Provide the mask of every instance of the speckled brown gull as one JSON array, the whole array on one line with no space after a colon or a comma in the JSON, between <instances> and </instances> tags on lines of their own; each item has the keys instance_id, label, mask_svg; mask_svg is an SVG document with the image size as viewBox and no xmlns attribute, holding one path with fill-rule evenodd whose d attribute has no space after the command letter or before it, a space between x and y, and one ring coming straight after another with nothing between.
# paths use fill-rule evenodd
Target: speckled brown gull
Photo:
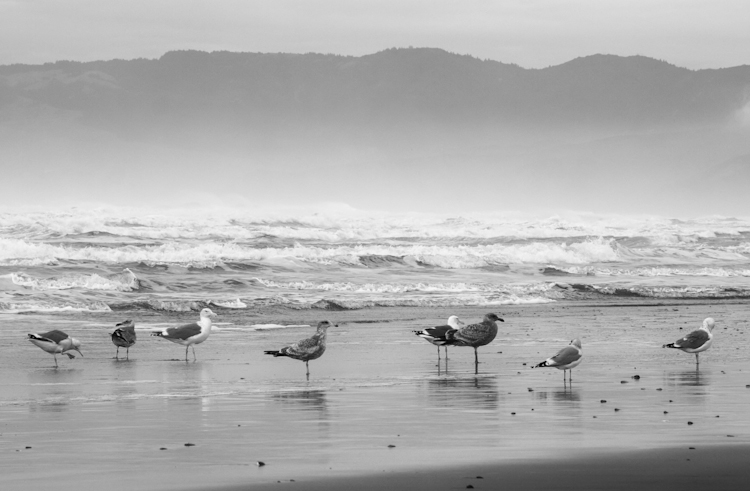
<instances>
[{"instance_id":1,"label":"speckled brown gull","mask_svg":"<svg viewBox=\"0 0 750 491\"><path fill-rule=\"evenodd\" d=\"M288 357L305 362L306 366L306 376L309 381L309 361L320 358L326 350L326 345L327 329L333 325L330 321L325 320L318 323L316 332L312 337L301 340L296 343L286 346L278 350L268 350L263 353L277 357Z\"/></svg>"},{"instance_id":2,"label":"speckled brown gull","mask_svg":"<svg viewBox=\"0 0 750 491\"><path fill-rule=\"evenodd\" d=\"M497 334L498 330L497 322L505 322L494 313L485 314L483 321L480 323L468 325L457 330L451 329L446 332L446 344L457 346L469 346L474 348L475 354L475 373L478 372L478 357L477 348L488 344L494 340Z\"/></svg>"},{"instance_id":3,"label":"speckled brown gull","mask_svg":"<svg viewBox=\"0 0 750 491\"><path fill-rule=\"evenodd\" d=\"M126 321L116 324L116 329L111 335L112 342L117 348L116 355L116 359L119 359L119 348L121 347L126 348L126 359L129 359L129 347L133 346L136 342L136 334L134 324L132 320L126 320Z\"/></svg>"}]
</instances>

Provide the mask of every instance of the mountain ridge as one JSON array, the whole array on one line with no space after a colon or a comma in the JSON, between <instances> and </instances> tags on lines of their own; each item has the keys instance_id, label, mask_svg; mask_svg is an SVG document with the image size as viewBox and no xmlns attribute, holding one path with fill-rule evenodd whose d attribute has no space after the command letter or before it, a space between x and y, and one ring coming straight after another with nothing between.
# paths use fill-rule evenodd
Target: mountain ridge
<instances>
[{"instance_id":1,"label":"mountain ridge","mask_svg":"<svg viewBox=\"0 0 750 491\"><path fill-rule=\"evenodd\" d=\"M684 202L714 167L750 152L750 66L695 71L643 56L590 55L551 67L535 69L448 52L438 48L392 49L358 57L326 54L206 52L191 50L170 51L159 58L0 66L0 162L14 170L9 179L29 185L37 172L54 177L76 192L100 192L75 182L74 175L112 176L153 197L158 191L157 181L173 180L191 187L190 176L210 161L213 171L254 181L249 192L237 182L221 183L231 192L271 198L269 184L282 179L338 184L332 198L366 206L379 206L377 198L363 198L350 190L361 175L370 175L382 186L399 188L394 204L424 194L420 207L435 199L428 191L413 191L428 175L437 189L458 185L467 196L460 206L485 206L467 182L457 184L450 176L467 170L509 183L498 206L534 206L539 202L521 191L531 186L544 194L542 201L577 207L601 206L640 209L648 205L632 201L633 188L647 194L671 186ZM730 172L721 171L711 185L718 189L737 187ZM711 205L719 211L721 201L744 204L730 193ZM592 184L574 196L568 190L587 179ZM291 187L301 198L312 191L297 183ZM399 184L384 176L402 175Z\"/></svg>"}]
</instances>

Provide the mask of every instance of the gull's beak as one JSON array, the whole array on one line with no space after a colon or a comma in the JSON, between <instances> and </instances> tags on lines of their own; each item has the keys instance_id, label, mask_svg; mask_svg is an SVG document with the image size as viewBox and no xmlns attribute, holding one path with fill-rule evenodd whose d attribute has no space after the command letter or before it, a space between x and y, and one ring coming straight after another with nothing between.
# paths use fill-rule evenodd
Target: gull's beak
<instances>
[{"instance_id":1,"label":"gull's beak","mask_svg":"<svg viewBox=\"0 0 750 491\"><path fill-rule=\"evenodd\" d=\"M505 322L504 319L500 318L496 319L501 322Z\"/></svg>"},{"instance_id":2,"label":"gull's beak","mask_svg":"<svg viewBox=\"0 0 750 491\"><path fill-rule=\"evenodd\" d=\"M82 357L84 357L80 350L78 348L74 348L76 352L77 351L80 355Z\"/></svg>"}]
</instances>

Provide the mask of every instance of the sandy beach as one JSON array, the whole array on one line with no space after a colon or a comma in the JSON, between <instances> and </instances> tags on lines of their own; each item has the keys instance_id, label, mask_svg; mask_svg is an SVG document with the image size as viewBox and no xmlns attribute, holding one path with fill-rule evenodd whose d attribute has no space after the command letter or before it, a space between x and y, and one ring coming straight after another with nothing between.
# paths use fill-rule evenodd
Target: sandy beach
<instances>
[{"instance_id":1,"label":"sandy beach","mask_svg":"<svg viewBox=\"0 0 750 491\"><path fill-rule=\"evenodd\" d=\"M475 375L472 348L450 348L448 365L437 366L437 350L411 331L444 322L451 313L475 323L487 312L473 308L385 308L343 311L269 309L252 313L218 309L218 330L196 350L198 361L185 363L183 347L147 335L151 329L194 320L196 313L174 314L147 312L2 315L4 342L0 350L0 443L3 465L0 486L3 490L31 490L55 487L94 489L329 489L333 488L448 489L539 489L553 487L565 489L744 489L749 476L750 436L746 410L750 401L750 375L746 366L748 309L741 301L621 300L615 304L562 302L543 305L504 306L494 311L506 320L493 344L479 349L479 373ZM257 325L311 325L325 317L340 325L330 330L326 355L310 363L311 378L306 382L304 363L261 354L312 334L313 328L256 329ZM25 339L25 333L61 329L81 340L84 358L58 357L60 365ZM717 320L715 345L703 355L697 371L694 356L660 347L697 327L709 315ZM530 368L567 344L575 336L583 341L584 360L567 385L560 370ZM108 333L124 318L134 318L139 337L127 360L117 360Z\"/></svg>"}]
</instances>

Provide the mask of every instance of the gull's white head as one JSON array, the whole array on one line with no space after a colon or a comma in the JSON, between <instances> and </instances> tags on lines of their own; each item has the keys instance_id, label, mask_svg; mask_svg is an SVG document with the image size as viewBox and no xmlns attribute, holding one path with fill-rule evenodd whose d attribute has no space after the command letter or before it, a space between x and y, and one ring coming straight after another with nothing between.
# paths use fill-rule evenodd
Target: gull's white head
<instances>
[{"instance_id":1,"label":"gull's white head","mask_svg":"<svg viewBox=\"0 0 750 491\"><path fill-rule=\"evenodd\" d=\"M208 308L205 308L201 310L200 315L201 318L206 318L212 316L214 317L218 314L215 314L212 310Z\"/></svg>"},{"instance_id":2,"label":"gull's white head","mask_svg":"<svg viewBox=\"0 0 750 491\"><path fill-rule=\"evenodd\" d=\"M448 319L448 325L455 329L458 329L465 324L462 322L457 316L453 315L451 315Z\"/></svg>"},{"instance_id":3,"label":"gull's white head","mask_svg":"<svg viewBox=\"0 0 750 491\"><path fill-rule=\"evenodd\" d=\"M81 343L80 341L76 339L71 337L70 339L71 343L71 347L68 349L73 350L77 351L83 358L83 356L80 350Z\"/></svg>"},{"instance_id":4,"label":"gull's white head","mask_svg":"<svg viewBox=\"0 0 750 491\"><path fill-rule=\"evenodd\" d=\"M572 340L571 339L570 345L576 346L577 348L582 349L582 344L580 339L576 338Z\"/></svg>"},{"instance_id":5,"label":"gull's white head","mask_svg":"<svg viewBox=\"0 0 750 491\"><path fill-rule=\"evenodd\" d=\"M710 318L706 318L703 322L702 328L710 332L712 331L715 325L715 323L714 319L709 317Z\"/></svg>"}]
</instances>

